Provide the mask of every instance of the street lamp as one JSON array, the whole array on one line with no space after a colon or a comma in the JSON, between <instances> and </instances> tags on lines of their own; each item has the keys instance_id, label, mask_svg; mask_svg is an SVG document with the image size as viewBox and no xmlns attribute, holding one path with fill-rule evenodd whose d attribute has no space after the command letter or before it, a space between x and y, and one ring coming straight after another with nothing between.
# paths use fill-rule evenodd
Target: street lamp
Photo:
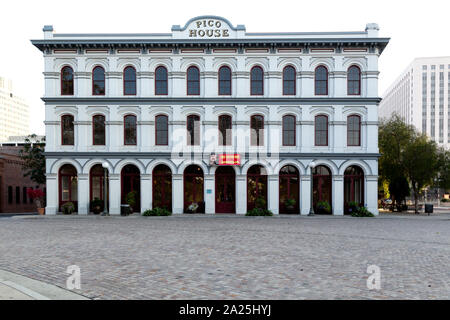
<instances>
[{"instance_id":1,"label":"street lamp","mask_svg":"<svg viewBox=\"0 0 450 320\"><path fill-rule=\"evenodd\" d=\"M310 201L310 211L308 215L308 216L312 216L316 213L314 213L313 200L313 169L315 168L316 164L314 161L311 161L308 166L309 166L311 173L311 189L310 194L311 192Z\"/></svg>"},{"instance_id":2,"label":"street lamp","mask_svg":"<svg viewBox=\"0 0 450 320\"><path fill-rule=\"evenodd\" d=\"M109 213L107 207L107 175L109 167L109 165L106 161L102 163L102 167L104 168L104 209L101 215L104 216L109 216Z\"/></svg>"}]
</instances>

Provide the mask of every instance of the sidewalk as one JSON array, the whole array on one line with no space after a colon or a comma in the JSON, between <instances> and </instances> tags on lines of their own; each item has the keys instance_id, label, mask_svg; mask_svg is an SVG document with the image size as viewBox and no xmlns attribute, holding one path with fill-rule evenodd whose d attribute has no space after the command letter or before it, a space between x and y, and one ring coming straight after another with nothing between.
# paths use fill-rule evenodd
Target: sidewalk
<instances>
[{"instance_id":1,"label":"sidewalk","mask_svg":"<svg viewBox=\"0 0 450 320\"><path fill-rule=\"evenodd\" d=\"M0 300L89 300L88 298L68 290L49 284L29 278L10 272L4 270L0 270Z\"/></svg>"}]
</instances>

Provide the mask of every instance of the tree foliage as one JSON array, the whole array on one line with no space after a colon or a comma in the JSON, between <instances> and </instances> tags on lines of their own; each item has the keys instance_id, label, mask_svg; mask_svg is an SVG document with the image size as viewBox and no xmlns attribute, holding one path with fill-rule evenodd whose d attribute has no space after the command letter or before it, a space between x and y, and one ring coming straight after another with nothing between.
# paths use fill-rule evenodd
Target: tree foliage
<instances>
[{"instance_id":1,"label":"tree foliage","mask_svg":"<svg viewBox=\"0 0 450 320\"><path fill-rule=\"evenodd\" d=\"M397 114L387 121L382 122L379 128L379 147L382 155L379 161L379 170L380 178L389 183L389 190L392 196L393 200L397 205L409 195L411 187L415 200L415 210L417 213L418 207L417 200L424 188L433 184L433 180L442 172L445 164L450 168L450 155L439 149L434 141L430 141L428 137L424 134L419 133L414 126L405 124ZM450 183L450 173L443 175L447 178L442 180L442 184Z\"/></svg>"},{"instance_id":2,"label":"tree foliage","mask_svg":"<svg viewBox=\"0 0 450 320\"><path fill-rule=\"evenodd\" d=\"M36 139L37 135L33 134L28 136L25 140L25 144L19 152L19 154L24 163L22 167L24 172L24 176L29 176L32 181L38 184L45 184L46 180L45 173L45 158L44 154L45 142L45 137L41 140Z\"/></svg>"}]
</instances>

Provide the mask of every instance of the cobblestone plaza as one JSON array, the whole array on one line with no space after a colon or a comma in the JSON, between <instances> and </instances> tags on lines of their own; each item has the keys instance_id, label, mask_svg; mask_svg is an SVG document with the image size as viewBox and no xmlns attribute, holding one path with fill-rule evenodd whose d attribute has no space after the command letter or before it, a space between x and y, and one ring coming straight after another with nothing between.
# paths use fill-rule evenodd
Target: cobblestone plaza
<instances>
[{"instance_id":1,"label":"cobblestone plaza","mask_svg":"<svg viewBox=\"0 0 450 320\"><path fill-rule=\"evenodd\" d=\"M69 265L78 265L81 270L81 289L76 292L93 299L450 299L450 214L441 214L436 216L382 216L375 218L330 217L324 216L307 217L289 216L265 218L254 218L235 216L214 216L188 215L159 218L136 216L122 217L72 216L0 218L0 269L15 273L65 288L68 275L65 271ZM381 268L381 290L368 290L366 283L368 277L367 268L371 264Z\"/></svg>"}]
</instances>

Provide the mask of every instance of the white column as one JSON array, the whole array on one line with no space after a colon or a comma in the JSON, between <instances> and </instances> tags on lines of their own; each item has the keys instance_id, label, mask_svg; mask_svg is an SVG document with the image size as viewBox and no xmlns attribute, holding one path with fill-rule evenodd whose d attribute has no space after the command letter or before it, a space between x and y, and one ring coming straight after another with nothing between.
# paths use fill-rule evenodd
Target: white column
<instances>
[{"instance_id":1,"label":"white column","mask_svg":"<svg viewBox=\"0 0 450 320\"><path fill-rule=\"evenodd\" d=\"M172 212L175 214L182 214L183 212L184 200L183 179L183 175L181 174L173 174L172 177Z\"/></svg>"},{"instance_id":2,"label":"white column","mask_svg":"<svg viewBox=\"0 0 450 320\"><path fill-rule=\"evenodd\" d=\"M141 174L141 191L140 189L141 196L140 194L141 200L141 213L142 213L147 210L152 209L152 175L150 174Z\"/></svg>"},{"instance_id":3,"label":"white column","mask_svg":"<svg viewBox=\"0 0 450 320\"><path fill-rule=\"evenodd\" d=\"M308 215L310 211L311 201L311 178L309 173L306 175L304 175L300 177L300 211L301 215Z\"/></svg>"},{"instance_id":4,"label":"white column","mask_svg":"<svg viewBox=\"0 0 450 320\"><path fill-rule=\"evenodd\" d=\"M273 212L274 216L279 214L279 179L278 175L269 175L268 178L268 209Z\"/></svg>"},{"instance_id":5,"label":"white column","mask_svg":"<svg viewBox=\"0 0 450 320\"><path fill-rule=\"evenodd\" d=\"M46 205L45 214L48 215L55 215L58 211L58 185L57 174L46 173Z\"/></svg>"},{"instance_id":6,"label":"white column","mask_svg":"<svg viewBox=\"0 0 450 320\"><path fill-rule=\"evenodd\" d=\"M110 214L113 215L120 215L121 194L120 175L121 174L110 174L109 177L109 186Z\"/></svg>"},{"instance_id":7,"label":"white column","mask_svg":"<svg viewBox=\"0 0 450 320\"><path fill-rule=\"evenodd\" d=\"M332 186L332 205L333 215L344 215L344 179L342 175L335 175L334 177L333 175Z\"/></svg>"},{"instance_id":8,"label":"white column","mask_svg":"<svg viewBox=\"0 0 450 320\"><path fill-rule=\"evenodd\" d=\"M367 209L372 213L375 215L379 215L378 206L378 176L366 176L365 181L365 196L365 204L367 205Z\"/></svg>"},{"instance_id":9,"label":"white column","mask_svg":"<svg viewBox=\"0 0 450 320\"><path fill-rule=\"evenodd\" d=\"M236 201L236 214L238 214L245 215L247 211L247 195L246 180L246 176L244 175L237 175L236 178L236 193L235 197Z\"/></svg>"},{"instance_id":10,"label":"white column","mask_svg":"<svg viewBox=\"0 0 450 320\"><path fill-rule=\"evenodd\" d=\"M208 214L215 214L215 186L214 175L205 175L204 178L204 193L205 209L205 213Z\"/></svg>"},{"instance_id":11,"label":"white column","mask_svg":"<svg viewBox=\"0 0 450 320\"><path fill-rule=\"evenodd\" d=\"M89 212L89 176L88 174L84 174L78 173L78 182L77 180L78 188L77 192L78 206L78 214L81 215L87 215Z\"/></svg>"}]
</instances>

